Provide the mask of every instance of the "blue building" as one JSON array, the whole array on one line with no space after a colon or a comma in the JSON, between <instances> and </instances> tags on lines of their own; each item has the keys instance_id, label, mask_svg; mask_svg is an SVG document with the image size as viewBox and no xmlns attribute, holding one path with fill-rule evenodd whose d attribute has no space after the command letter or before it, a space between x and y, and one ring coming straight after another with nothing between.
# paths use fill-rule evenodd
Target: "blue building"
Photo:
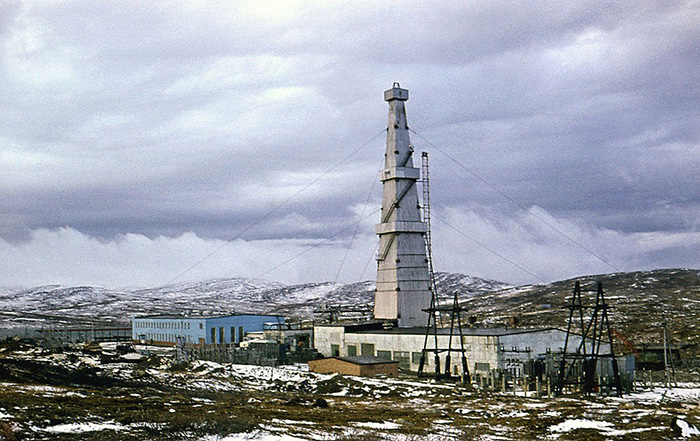
<instances>
[{"instance_id":1,"label":"blue building","mask_svg":"<svg viewBox=\"0 0 700 441\"><path fill-rule=\"evenodd\" d=\"M266 324L279 324L284 323L284 317L275 315L236 314L238 315L214 316L151 315L132 318L132 340L162 345L175 345L179 340L184 344L210 345L215 344L236 344L242 342L246 333L263 331Z\"/></svg>"}]
</instances>

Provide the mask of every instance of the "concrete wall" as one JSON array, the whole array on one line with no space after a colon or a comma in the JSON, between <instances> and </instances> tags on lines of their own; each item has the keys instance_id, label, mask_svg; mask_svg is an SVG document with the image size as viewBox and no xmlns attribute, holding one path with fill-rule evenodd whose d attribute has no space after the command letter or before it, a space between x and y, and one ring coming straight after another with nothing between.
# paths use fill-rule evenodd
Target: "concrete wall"
<instances>
[{"instance_id":1,"label":"concrete wall","mask_svg":"<svg viewBox=\"0 0 700 441\"><path fill-rule=\"evenodd\" d=\"M347 346L354 345L360 350L362 343L374 344L375 356L379 356L390 351L392 360L403 361L399 359L408 355L409 359L408 366L404 362L401 367L417 372L419 368L419 360L424 344L425 334L384 334L380 333L374 334L362 333L354 334L350 333L345 335L345 340L341 355L347 355ZM473 371L477 363L486 363L492 369L498 366L498 338L491 336L462 336L469 370ZM451 363L450 372L462 375L461 353L454 351L451 355ZM428 353L425 366L424 372L434 372L435 366L434 353ZM447 348L449 343L449 336L441 335L437 337L439 348ZM440 358L441 372L445 370L446 353L441 353ZM452 348L457 349L461 347L458 336L453 336ZM428 344L428 349L434 348L434 339L431 335Z\"/></svg>"},{"instance_id":2,"label":"concrete wall","mask_svg":"<svg viewBox=\"0 0 700 441\"><path fill-rule=\"evenodd\" d=\"M345 326L316 326L313 333L314 341L314 347L322 354L327 357L337 355L332 353L331 345L338 345L342 348L344 346L345 334ZM344 356L348 355L346 349L341 349L341 354Z\"/></svg>"},{"instance_id":3,"label":"concrete wall","mask_svg":"<svg viewBox=\"0 0 700 441\"><path fill-rule=\"evenodd\" d=\"M381 332L373 333L365 332L359 333L345 332L343 327L320 326L314 328L315 346L319 352L326 356L332 356L332 345L338 345L338 356L366 355L381 356L388 352L392 360L403 361L401 368L407 368L412 371L417 371L419 367L419 360L424 344L425 334L410 334ZM498 337L488 336L463 336L469 371L475 369L475 363L488 363L491 369L496 368L498 364ZM462 375L460 354L452 352L451 371ZM424 371L429 372L434 372L434 354L428 354ZM449 337L441 334L438 338L440 348L448 347ZM362 344L374 345L374 353L370 354L362 353ZM458 337L453 336L452 348L460 348ZM444 371L446 354L441 354L441 370ZM428 348L434 347L432 335L429 341ZM355 347L355 354L349 352L349 346ZM408 355L408 366L405 361L399 359Z\"/></svg>"},{"instance_id":4,"label":"concrete wall","mask_svg":"<svg viewBox=\"0 0 700 441\"><path fill-rule=\"evenodd\" d=\"M532 335L528 335L532 333L527 332L505 335L500 338L500 342L502 346L506 351L511 349L522 350L529 348L534 355L550 352L557 352L563 350L566 335L565 331L557 329L550 329L546 330L537 330L535 339ZM580 342L580 337L571 335L569 346L575 348Z\"/></svg>"},{"instance_id":5,"label":"concrete wall","mask_svg":"<svg viewBox=\"0 0 700 441\"><path fill-rule=\"evenodd\" d=\"M359 355L373 355L379 357L386 353L390 353L389 359L399 361L398 359L405 354L399 354L408 352L409 361L412 356L412 352L420 352L423 346L424 336L416 334L399 334L383 333L349 333L345 335L345 340L341 355L347 355L348 346L352 345L356 347ZM362 354L362 344L374 344L374 354ZM417 364L415 369L409 367L409 370L418 370ZM406 368L405 364L401 367Z\"/></svg>"}]
</instances>

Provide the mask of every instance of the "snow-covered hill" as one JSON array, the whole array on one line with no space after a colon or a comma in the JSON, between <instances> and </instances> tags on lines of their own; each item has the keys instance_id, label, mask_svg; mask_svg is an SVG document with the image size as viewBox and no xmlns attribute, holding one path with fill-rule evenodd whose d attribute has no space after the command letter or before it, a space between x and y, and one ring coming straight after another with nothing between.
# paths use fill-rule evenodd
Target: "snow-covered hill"
<instances>
[{"instance_id":1,"label":"snow-covered hill","mask_svg":"<svg viewBox=\"0 0 700 441\"><path fill-rule=\"evenodd\" d=\"M314 309L328 305L368 305L373 301L374 281L367 281L350 284L318 283L287 285L261 280L234 278L175 284L161 287L135 290L114 290L86 286L68 287L52 285L28 289L0 289L0 337L4 328L40 327L54 325L95 325L118 322L127 323L131 315L171 313L176 314L277 313L290 317L311 317ZM610 308L611 326L636 344L660 342L661 322L667 322L669 331L674 341L700 345L700 270L664 269L648 271L588 276L578 278L585 290L595 288L595 281L602 281ZM454 273L438 273L437 278L438 292L443 299L451 299L456 292L475 326L495 326L512 325L516 319L519 326L553 326L566 328L568 316L567 304L570 300L574 279L539 285L515 287L499 282ZM583 291L584 304L594 305L595 292Z\"/></svg>"},{"instance_id":2,"label":"snow-covered hill","mask_svg":"<svg viewBox=\"0 0 700 441\"><path fill-rule=\"evenodd\" d=\"M69 287L54 285L25 289L7 289L0 292L0 328L8 328L70 324L91 324L113 322L126 322L131 315L173 313L201 314L242 313L277 313L306 317L310 317L314 308L325 305L359 305L373 302L374 281L368 281L346 284L318 283L286 285L270 281L236 278L190 283L182 283L153 288L133 290L114 290L87 286ZM508 284L459 274L440 273L437 278L438 292L451 295L456 290L463 296L469 297L497 289L507 288Z\"/></svg>"}]
</instances>

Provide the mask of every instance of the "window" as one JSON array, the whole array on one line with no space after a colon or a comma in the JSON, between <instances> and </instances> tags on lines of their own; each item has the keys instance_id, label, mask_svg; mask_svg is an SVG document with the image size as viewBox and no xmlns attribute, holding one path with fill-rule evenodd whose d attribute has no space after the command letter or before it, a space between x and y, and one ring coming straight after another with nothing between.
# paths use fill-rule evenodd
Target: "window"
<instances>
[{"instance_id":1,"label":"window","mask_svg":"<svg viewBox=\"0 0 700 441\"><path fill-rule=\"evenodd\" d=\"M361 355L364 356L374 356L375 354L375 348L374 344L362 343L361 346Z\"/></svg>"},{"instance_id":2,"label":"window","mask_svg":"<svg viewBox=\"0 0 700 441\"><path fill-rule=\"evenodd\" d=\"M393 356L393 360L399 362L399 367L403 369L410 369L410 352L402 351L394 351Z\"/></svg>"},{"instance_id":3,"label":"window","mask_svg":"<svg viewBox=\"0 0 700 441\"><path fill-rule=\"evenodd\" d=\"M490 369L490 364L488 363L477 363L479 362L475 363L475 371L483 371L488 372Z\"/></svg>"},{"instance_id":4,"label":"window","mask_svg":"<svg viewBox=\"0 0 700 441\"><path fill-rule=\"evenodd\" d=\"M340 355L339 346L340 345L332 344L331 347L331 356L338 356Z\"/></svg>"},{"instance_id":5,"label":"window","mask_svg":"<svg viewBox=\"0 0 700 441\"><path fill-rule=\"evenodd\" d=\"M378 358L383 360L390 361L392 360L392 356L391 351L384 351L378 350L377 352L377 356Z\"/></svg>"},{"instance_id":6,"label":"window","mask_svg":"<svg viewBox=\"0 0 700 441\"><path fill-rule=\"evenodd\" d=\"M199 329L203 329L203 323L199 323Z\"/></svg>"},{"instance_id":7,"label":"window","mask_svg":"<svg viewBox=\"0 0 700 441\"><path fill-rule=\"evenodd\" d=\"M216 328L212 327L210 330L211 336L211 344L216 344Z\"/></svg>"},{"instance_id":8,"label":"window","mask_svg":"<svg viewBox=\"0 0 700 441\"><path fill-rule=\"evenodd\" d=\"M355 345L348 345L347 350L347 355L350 356L357 356L357 346Z\"/></svg>"},{"instance_id":9,"label":"window","mask_svg":"<svg viewBox=\"0 0 700 441\"><path fill-rule=\"evenodd\" d=\"M415 364L419 364L422 354L422 352L412 352L412 363Z\"/></svg>"}]
</instances>

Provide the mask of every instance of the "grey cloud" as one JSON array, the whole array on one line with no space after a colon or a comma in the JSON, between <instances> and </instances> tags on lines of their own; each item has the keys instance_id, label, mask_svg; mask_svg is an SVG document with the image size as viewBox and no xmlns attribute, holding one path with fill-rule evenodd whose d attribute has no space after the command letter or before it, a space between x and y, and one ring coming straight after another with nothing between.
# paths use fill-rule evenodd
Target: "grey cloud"
<instances>
[{"instance_id":1,"label":"grey cloud","mask_svg":"<svg viewBox=\"0 0 700 441\"><path fill-rule=\"evenodd\" d=\"M66 227L104 241L130 233L174 237L193 231L202 240L226 240L235 236L382 131L387 117L381 93L396 80L412 91L408 106L410 127L526 208L539 206L558 219L610 230L626 238L636 234L689 234L697 231L698 195L698 48L697 13L688 2L569 2L565 3L449 2L428 6L423 2L409 1L396 3L358 2L340 9L329 3L312 3L303 11L255 10L255 3L207 2L203 8L123 2L120 6L91 2L13 4L0 21L0 63L7 80L0 84L1 156L0 236L16 245L30 240L37 229ZM337 240L345 240L381 164L384 147L381 136L247 233L246 240L321 240L339 231ZM430 150L435 208L487 206L482 224L505 215L524 222L522 211L415 135L412 139L417 150ZM670 247L657 255L660 263L691 261L681 248ZM638 265L650 265L653 253L645 253ZM370 202L377 206L379 183ZM545 253L522 244L520 249ZM632 240L620 243L636 250ZM619 259L633 262L632 253Z\"/></svg>"}]
</instances>

